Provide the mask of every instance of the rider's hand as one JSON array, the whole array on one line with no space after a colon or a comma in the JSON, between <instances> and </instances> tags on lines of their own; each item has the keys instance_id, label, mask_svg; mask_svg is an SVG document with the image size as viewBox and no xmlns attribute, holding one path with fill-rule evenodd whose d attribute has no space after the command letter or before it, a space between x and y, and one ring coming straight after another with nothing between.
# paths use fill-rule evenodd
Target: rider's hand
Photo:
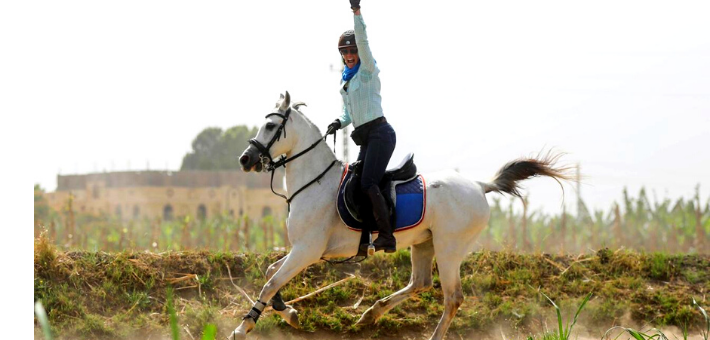
<instances>
[{"instance_id":1,"label":"rider's hand","mask_svg":"<svg viewBox=\"0 0 710 340\"><path fill-rule=\"evenodd\" d=\"M339 119L337 119L329 125L327 129L326 135L333 134L339 129L341 128L341 123Z\"/></svg>"},{"instance_id":2,"label":"rider's hand","mask_svg":"<svg viewBox=\"0 0 710 340\"><path fill-rule=\"evenodd\" d=\"M354 11L359 10L360 8L360 0L349 0L351 5L351 9Z\"/></svg>"}]
</instances>

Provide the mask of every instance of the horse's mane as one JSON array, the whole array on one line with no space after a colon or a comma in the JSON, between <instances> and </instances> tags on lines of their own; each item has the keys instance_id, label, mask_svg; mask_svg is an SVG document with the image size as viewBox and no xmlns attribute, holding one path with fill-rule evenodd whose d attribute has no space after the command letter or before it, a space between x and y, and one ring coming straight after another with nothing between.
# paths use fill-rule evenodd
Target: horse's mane
<instances>
[{"instance_id":1,"label":"horse's mane","mask_svg":"<svg viewBox=\"0 0 710 340\"><path fill-rule=\"evenodd\" d=\"M300 114L303 119L311 126L315 128L319 135L321 135L321 133L319 129L316 124L314 124L304 113L299 110L301 106L307 106L306 103L302 102L296 102L291 105L292 109L293 109Z\"/></svg>"},{"instance_id":2,"label":"horse's mane","mask_svg":"<svg viewBox=\"0 0 710 340\"><path fill-rule=\"evenodd\" d=\"M307 124L314 128L317 132L317 133L320 137L322 135L318 126L311 121L304 113L299 110L301 106L308 106L303 102L296 102L291 105L292 109L298 113L305 120ZM333 149L332 155L336 158L336 159L338 163L342 166L344 163L342 160L338 159ZM330 151L330 148L327 149Z\"/></svg>"}]
</instances>

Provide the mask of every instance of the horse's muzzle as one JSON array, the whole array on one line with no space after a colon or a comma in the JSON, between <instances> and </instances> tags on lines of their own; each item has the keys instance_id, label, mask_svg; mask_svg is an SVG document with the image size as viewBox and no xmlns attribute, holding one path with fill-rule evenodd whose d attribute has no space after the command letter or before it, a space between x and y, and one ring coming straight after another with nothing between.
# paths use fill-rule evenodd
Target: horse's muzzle
<instances>
[{"instance_id":1,"label":"horse's muzzle","mask_svg":"<svg viewBox=\"0 0 710 340\"><path fill-rule=\"evenodd\" d=\"M261 161L261 159L256 151L249 147L243 153L239 158L239 162L241 166L243 171L248 172L252 170L259 172L261 172L263 168Z\"/></svg>"}]
</instances>

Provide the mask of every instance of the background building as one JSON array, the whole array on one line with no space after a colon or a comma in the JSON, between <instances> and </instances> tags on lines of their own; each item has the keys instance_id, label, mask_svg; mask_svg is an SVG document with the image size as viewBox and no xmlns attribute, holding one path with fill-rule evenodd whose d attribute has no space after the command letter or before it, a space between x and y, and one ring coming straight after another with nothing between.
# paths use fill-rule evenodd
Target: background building
<instances>
[{"instance_id":1,"label":"background building","mask_svg":"<svg viewBox=\"0 0 710 340\"><path fill-rule=\"evenodd\" d=\"M236 218L245 215L255 218L272 215L276 218L286 218L287 206L283 199L273 194L270 189L270 176L236 171L126 171L77 175L57 175L57 191L45 194L49 205L57 211L61 210L71 195L74 197L73 206L76 212L87 214L111 214L124 221L143 219L159 219L169 221L179 217L188 216L201 219L222 215L228 215ZM283 173L275 175L274 186L277 191L281 188Z\"/></svg>"}]
</instances>

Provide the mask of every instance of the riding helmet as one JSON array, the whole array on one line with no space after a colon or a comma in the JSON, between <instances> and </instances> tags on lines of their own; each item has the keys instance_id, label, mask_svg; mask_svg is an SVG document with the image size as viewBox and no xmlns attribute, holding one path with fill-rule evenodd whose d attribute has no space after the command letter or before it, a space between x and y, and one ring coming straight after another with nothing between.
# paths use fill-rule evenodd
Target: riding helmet
<instances>
[{"instance_id":1,"label":"riding helmet","mask_svg":"<svg viewBox=\"0 0 710 340\"><path fill-rule=\"evenodd\" d=\"M355 40L355 34L354 30L348 30L343 33L340 37L338 45L338 49L349 47L357 46Z\"/></svg>"}]
</instances>

